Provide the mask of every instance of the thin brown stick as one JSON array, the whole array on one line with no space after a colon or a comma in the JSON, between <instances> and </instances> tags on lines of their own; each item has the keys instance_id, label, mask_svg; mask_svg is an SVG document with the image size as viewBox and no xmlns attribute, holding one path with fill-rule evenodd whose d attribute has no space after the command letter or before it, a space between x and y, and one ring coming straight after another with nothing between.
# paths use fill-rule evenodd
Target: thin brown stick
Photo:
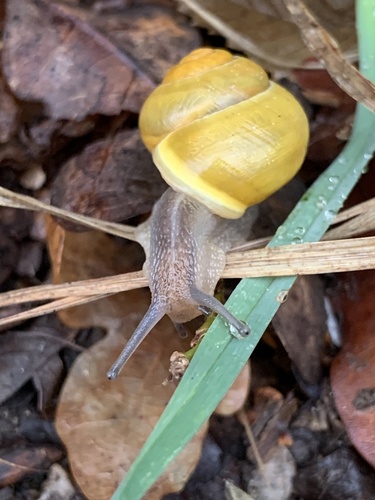
<instances>
[{"instance_id":1,"label":"thin brown stick","mask_svg":"<svg viewBox=\"0 0 375 500\"><path fill-rule=\"evenodd\" d=\"M305 6L301 0L284 0L284 3L290 14L294 22L299 28L306 45L311 50L312 54L322 62L329 73L332 77L343 90L354 99L367 107L375 113L375 87L372 82L367 79L348 61L344 57L335 39L321 26L316 18L310 10Z\"/></svg>"},{"instance_id":2,"label":"thin brown stick","mask_svg":"<svg viewBox=\"0 0 375 500\"><path fill-rule=\"evenodd\" d=\"M73 222L78 223L90 228L103 231L107 233L134 241L136 241L135 234L135 228L121 224L117 224L86 216L55 207L26 195L22 195L6 189L0 186L0 206L24 209L43 212Z\"/></svg>"},{"instance_id":3,"label":"thin brown stick","mask_svg":"<svg viewBox=\"0 0 375 500\"><path fill-rule=\"evenodd\" d=\"M84 297L66 297L41 306L35 307L29 310L20 312L5 318L0 319L0 326L7 326L39 316L45 315L54 312L71 307L77 306L107 297L112 294L104 294L100 295Z\"/></svg>"},{"instance_id":4,"label":"thin brown stick","mask_svg":"<svg viewBox=\"0 0 375 500\"><path fill-rule=\"evenodd\" d=\"M24 303L58 299L68 296L73 297L88 296L94 296L103 293L112 294L139 288L145 287L148 283L142 271L133 272L100 278L84 280L70 283L43 285L5 292L0 295L0 307L2 307Z\"/></svg>"}]
</instances>

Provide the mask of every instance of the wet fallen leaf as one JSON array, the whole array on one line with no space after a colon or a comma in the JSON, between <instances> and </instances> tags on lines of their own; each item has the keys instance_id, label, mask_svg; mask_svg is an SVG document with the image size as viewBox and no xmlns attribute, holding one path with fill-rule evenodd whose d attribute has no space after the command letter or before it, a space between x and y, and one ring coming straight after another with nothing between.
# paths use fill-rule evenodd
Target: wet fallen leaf
<instances>
[{"instance_id":1,"label":"wet fallen leaf","mask_svg":"<svg viewBox=\"0 0 375 500\"><path fill-rule=\"evenodd\" d=\"M331 372L331 378L332 388L337 408L353 444L359 452L371 465L375 468L375 344L374 340L375 324L374 308L375 286L375 271L368 271L347 275L341 283L341 287L338 306L342 320L343 342L342 350L332 363Z\"/></svg>"}]
</instances>

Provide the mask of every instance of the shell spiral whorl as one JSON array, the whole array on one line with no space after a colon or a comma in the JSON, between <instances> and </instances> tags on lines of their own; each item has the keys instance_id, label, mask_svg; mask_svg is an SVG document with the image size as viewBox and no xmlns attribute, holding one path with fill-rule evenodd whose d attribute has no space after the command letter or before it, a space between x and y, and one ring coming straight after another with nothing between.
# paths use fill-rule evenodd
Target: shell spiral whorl
<instances>
[{"instance_id":1,"label":"shell spiral whorl","mask_svg":"<svg viewBox=\"0 0 375 500\"><path fill-rule=\"evenodd\" d=\"M304 159L309 135L307 118L298 101L287 91L269 79L265 71L255 63L244 57L234 56L223 49L197 49L184 58L167 73L162 83L146 100L140 115L140 127L142 138L147 148L152 151L155 164L168 184L177 191L181 191L203 203L214 213L226 218L239 218L247 207L262 201L289 181L299 169Z\"/></svg>"}]
</instances>

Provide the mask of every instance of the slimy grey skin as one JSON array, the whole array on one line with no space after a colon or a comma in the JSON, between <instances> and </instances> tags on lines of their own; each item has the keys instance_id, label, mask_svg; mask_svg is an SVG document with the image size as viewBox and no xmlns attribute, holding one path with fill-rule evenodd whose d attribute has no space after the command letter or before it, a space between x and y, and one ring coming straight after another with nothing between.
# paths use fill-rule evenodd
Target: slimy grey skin
<instances>
[{"instance_id":1,"label":"slimy grey skin","mask_svg":"<svg viewBox=\"0 0 375 500\"><path fill-rule=\"evenodd\" d=\"M217 313L242 336L249 335L249 327L233 315L212 295L225 267L225 254L232 247L242 243L251 232L251 228L257 217L258 210L256 206L248 209L244 216L235 220L225 219L213 214L204 205L183 194L168 189L156 204L149 220L138 228L136 234L137 240L145 248L146 260L143 269L149 281L152 298L150 307L122 352L107 374L109 379L114 379L143 340L164 315L168 315L175 323L184 323L200 315L201 307Z\"/></svg>"}]
</instances>

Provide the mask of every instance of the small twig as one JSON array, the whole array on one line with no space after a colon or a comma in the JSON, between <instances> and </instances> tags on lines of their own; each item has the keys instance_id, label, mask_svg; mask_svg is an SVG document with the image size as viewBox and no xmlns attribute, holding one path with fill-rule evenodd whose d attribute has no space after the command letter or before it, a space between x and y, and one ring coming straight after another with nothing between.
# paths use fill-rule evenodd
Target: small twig
<instances>
[{"instance_id":1,"label":"small twig","mask_svg":"<svg viewBox=\"0 0 375 500\"><path fill-rule=\"evenodd\" d=\"M148 283L142 271L139 271L117 275L68 283L52 285L43 285L15 290L0 294L0 307L4 307L18 304L64 298L65 296L75 297L100 295L101 293L112 294L145 287Z\"/></svg>"},{"instance_id":2,"label":"small twig","mask_svg":"<svg viewBox=\"0 0 375 500\"><path fill-rule=\"evenodd\" d=\"M24 209L43 212L72 222L78 223L90 228L100 230L113 235L128 239L129 240L136 241L135 236L135 228L121 224L117 224L86 216L55 207L35 199L29 196L19 194L1 187L0 188L0 206Z\"/></svg>"},{"instance_id":3,"label":"small twig","mask_svg":"<svg viewBox=\"0 0 375 500\"><path fill-rule=\"evenodd\" d=\"M245 412L243 408L237 412L237 417L239 421L245 429L246 435L254 455L257 465L258 469L267 485L268 483L268 478L266 477L264 463L259 452L255 439L254 435L250 426Z\"/></svg>"},{"instance_id":4,"label":"small twig","mask_svg":"<svg viewBox=\"0 0 375 500\"><path fill-rule=\"evenodd\" d=\"M305 43L315 57L321 61L331 76L342 89L355 100L363 104L375 113L375 86L367 79L349 62L344 57L335 39L321 26L316 18L309 9L305 6L301 0L284 0L284 4L289 11L292 19L299 28Z\"/></svg>"},{"instance_id":5,"label":"small twig","mask_svg":"<svg viewBox=\"0 0 375 500\"><path fill-rule=\"evenodd\" d=\"M29 310L20 312L5 318L0 319L0 326L12 325L19 322L39 316L49 314L53 312L71 307L82 305L108 296L112 294L105 294L99 295L85 297L66 297L62 299L59 299L47 304L33 308Z\"/></svg>"}]
</instances>

